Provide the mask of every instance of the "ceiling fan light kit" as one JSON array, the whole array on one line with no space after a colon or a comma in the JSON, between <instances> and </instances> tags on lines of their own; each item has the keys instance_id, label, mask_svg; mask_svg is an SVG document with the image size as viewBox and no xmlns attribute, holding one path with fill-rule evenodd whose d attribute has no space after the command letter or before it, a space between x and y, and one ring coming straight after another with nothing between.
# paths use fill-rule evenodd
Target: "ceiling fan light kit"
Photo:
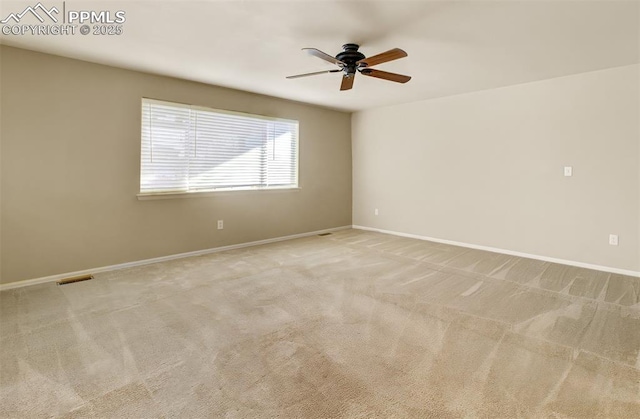
<instances>
[{"instance_id":1,"label":"ceiling fan light kit","mask_svg":"<svg viewBox=\"0 0 640 419\"><path fill-rule=\"evenodd\" d=\"M343 72L343 76L340 90L350 90L353 86L355 76L358 72L363 75L404 84L412 78L408 76L369 68L373 66L408 56L402 49L396 48L367 58L365 55L358 51L360 45L349 43L342 46L343 51L338 54L334 57L319 50L314 48L303 48L307 53L331 63L337 65L339 69L321 71L296 75L286 77L292 79L322 74Z\"/></svg>"}]
</instances>

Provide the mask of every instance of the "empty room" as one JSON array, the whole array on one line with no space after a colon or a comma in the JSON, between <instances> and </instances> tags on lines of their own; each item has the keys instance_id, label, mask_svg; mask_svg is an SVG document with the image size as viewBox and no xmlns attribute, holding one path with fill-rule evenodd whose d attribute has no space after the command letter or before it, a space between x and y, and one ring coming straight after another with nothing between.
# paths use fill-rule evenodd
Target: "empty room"
<instances>
[{"instance_id":1,"label":"empty room","mask_svg":"<svg viewBox=\"0 0 640 419\"><path fill-rule=\"evenodd\" d=\"M0 418L640 418L640 1L317 1L22 1L0 2Z\"/></svg>"}]
</instances>

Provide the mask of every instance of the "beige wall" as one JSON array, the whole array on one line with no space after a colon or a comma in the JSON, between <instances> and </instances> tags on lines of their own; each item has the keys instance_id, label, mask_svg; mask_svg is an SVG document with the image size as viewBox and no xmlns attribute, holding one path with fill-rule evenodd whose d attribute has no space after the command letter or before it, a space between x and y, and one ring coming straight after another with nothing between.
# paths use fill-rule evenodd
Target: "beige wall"
<instances>
[{"instance_id":1,"label":"beige wall","mask_svg":"<svg viewBox=\"0 0 640 419\"><path fill-rule=\"evenodd\" d=\"M360 112L352 115L354 202L354 224L627 270L640 271L639 222L640 173L639 168L639 68L633 65L457 96ZM609 233L619 234L620 245L616 247L608 245ZM563 166L573 166L574 177L563 177Z\"/></svg>"},{"instance_id":2,"label":"beige wall","mask_svg":"<svg viewBox=\"0 0 640 419\"><path fill-rule=\"evenodd\" d=\"M238 91L77 61L3 46L1 50L1 85L2 219L2 279L4 283L179 253L324 229L351 224L351 154L349 114ZM139 187L140 133L140 97L145 97L300 120L300 191L227 192L204 198L139 201L136 197ZM216 230L217 219L224 219L225 230Z\"/></svg>"}]
</instances>

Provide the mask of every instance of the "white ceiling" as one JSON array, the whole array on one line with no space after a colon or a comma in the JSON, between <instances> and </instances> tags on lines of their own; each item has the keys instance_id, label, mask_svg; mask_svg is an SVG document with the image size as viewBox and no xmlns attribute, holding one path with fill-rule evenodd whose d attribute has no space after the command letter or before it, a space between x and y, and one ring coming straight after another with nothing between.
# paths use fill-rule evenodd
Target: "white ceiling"
<instances>
[{"instance_id":1,"label":"white ceiling","mask_svg":"<svg viewBox=\"0 0 640 419\"><path fill-rule=\"evenodd\" d=\"M639 56L639 1L471 1L467 2L395 1L168 1L106 1L94 2L66 0L66 10L125 10L127 19L122 36L0 36L3 44L89 61L203 82L351 111L451 95L636 63ZM358 75L352 91L339 92L340 73L292 80L284 79L288 75L334 68L331 64L302 53L301 48L314 47L335 56L346 42L360 43L363 54L369 56L397 47L407 50L409 57L375 67L384 70L411 75L413 79L404 85ZM20 12L32 2L1 1L0 20L11 12ZM62 6L62 2L41 0L46 7Z\"/></svg>"}]
</instances>

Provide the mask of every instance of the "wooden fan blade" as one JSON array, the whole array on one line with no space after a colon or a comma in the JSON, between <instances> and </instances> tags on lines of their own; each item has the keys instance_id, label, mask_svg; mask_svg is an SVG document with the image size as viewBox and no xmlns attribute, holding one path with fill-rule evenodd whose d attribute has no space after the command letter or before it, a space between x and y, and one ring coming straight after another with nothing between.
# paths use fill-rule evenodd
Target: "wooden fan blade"
<instances>
[{"instance_id":1,"label":"wooden fan blade","mask_svg":"<svg viewBox=\"0 0 640 419\"><path fill-rule=\"evenodd\" d=\"M334 57L323 52L315 48L304 48L301 50L305 51L309 54L329 62L337 65L341 66L345 65L345 63L339 60Z\"/></svg>"},{"instance_id":2,"label":"wooden fan blade","mask_svg":"<svg viewBox=\"0 0 640 419\"><path fill-rule=\"evenodd\" d=\"M393 49L380 54L369 57L359 61L355 64L362 66L370 67L379 64L409 56L404 50L397 48Z\"/></svg>"},{"instance_id":3,"label":"wooden fan blade","mask_svg":"<svg viewBox=\"0 0 640 419\"><path fill-rule=\"evenodd\" d=\"M333 70L328 70L315 72L309 73L300 74L286 77L288 79L294 79L298 78L305 77L322 74L339 72L343 71L340 69L337 69Z\"/></svg>"},{"instance_id":4,"label":"wooden fan blade","mask_svg":"<svg viewBox=\"0 0 640 419\"><path fill-rule=\"evenodd\" d=\"M412 79L409 76L372 69L366 68L361 70L361 74L368 76L396 82L401 83L405 83Z\"/></svg>"},{"instance_id":5,"label":"wooden fan blade","mask_svg":"<svg viewBox=\"0 0 640 419\"><path fill-rule=\"evenodd\" d=\"M346 90L350 90L353 86L354 81L355 77L355 73L348 76L345 74L343 77L340 90L342 91Z\"/></svg>"}]
</instances>

